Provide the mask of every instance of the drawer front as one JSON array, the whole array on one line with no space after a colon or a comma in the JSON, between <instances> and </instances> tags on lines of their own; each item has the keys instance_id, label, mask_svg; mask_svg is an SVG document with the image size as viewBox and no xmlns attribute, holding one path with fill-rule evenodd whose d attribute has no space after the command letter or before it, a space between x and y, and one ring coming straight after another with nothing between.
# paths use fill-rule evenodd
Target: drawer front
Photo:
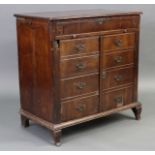
<instances>
[{"instance_id":1,"label":"drawer front","mask_svg":"<svg viewBox=\"0 0 155 155\"><path fill-rule=\"evenodd\" d=\"M103 58L103 68L107 68L116 67L118 66L130 64L134 62L134 51L132 50L127 50L129 51L117 52L113 53L109 53L109 52L104 55Z\"/></svg>"},{"instance_id":2,"label":"drawer front","mask_svg":"<svg viewBox=\"0 0 155 155\"><path fill-rule=\"evenodd\" d=\"M63 121L67 121L69 120L81 118L89 115L96 114L98 112L99 106L99 97L97 96L92 96L94 97L89 97L81 99L78 99L66 102L61 104L61 120Z\"/></svg>"},{"instance_id":3,"label":"drawer front","mask_svg":"<svg viewBox=\"0 0 155 155\"><path fill-rule=\"evenodd\" d=\"M105 36L102 43L103 45L103 50L106 51L119 50L123 49L134 48L135 46L135 33L125 33L123 34L113 35L109 35Z\"/></svg>"},{"instance_id":4,"label":"drawer front","mask_svg":"<svg viewBox=\"0 0 155 155\"><path fill-rule=\"evenodd\" d=\"M98 73L94 75L87 76L71 79L61 80L61 98L66 98L75 96L84 94L93 92L98 91L99 79Z\"/></svg>"},{"instance_id":5,"label":"drawer front","mask_svg":"<svg viewBox=\"0 0 155 155\"><path fill-rule=\"evenodd\" d=\"M124 88L118 90L108 91L103 93L102 98L102 102L101 107L102 111L112 110L112 109L116 108L129 104L133 102L133 88L131 85L130 87Z\"/></svg>"},{"instance_id":6,"label":"drawer front","mask_svg":"<svg viewBox=\"0 0 155 155\"><path fill-rule=\"evenodd\" d=\"M133 82L133 76L134 68L132 67L126 67L128 68L116 69L115 69L108 71L102 73L103 85L103 89L107 89L119 86Z\"/></svg>"},{"instance_id":7,"label":"drawer front","mask_svg":"<svg viewBox=\"0 0 155 155\"><path fill-rule=\"evenodd\" d=\"M99 56L97 55L91 55L93 56L85 57L84 57L73 59L62 60L60 65L61 71L61 77L63 78L72 76L76 76L78 75L91 73L95 72L99 72Z\"/></svg>"},{"instance_id":8,"label":"drawer front","mask_svg":"<svg viewBox=\"0 0 155 155\"><path fill-rule=\"evenodd\" d=\"M139 16L125 16L123 17L106 17L92 18L82 19L70 20L58 21L56 27L57 35L78 34L81 33L83 33L95 32L100 31L111 30L125 28L137 28L139 24Z\"/></svg>"},{"instance_id":9,"label":"drawer front","mask_svg":"<svg viewBox=\"0 0 155 155\"><path fill-rule=\"evenodd\" d=\"M60 55L63 56L72 55L87 54L97 52L99 51L99 42L98 37L90 37L88 38L77 39L65 40L61 40L60 43Z\"/></svg>"}]
</instances>

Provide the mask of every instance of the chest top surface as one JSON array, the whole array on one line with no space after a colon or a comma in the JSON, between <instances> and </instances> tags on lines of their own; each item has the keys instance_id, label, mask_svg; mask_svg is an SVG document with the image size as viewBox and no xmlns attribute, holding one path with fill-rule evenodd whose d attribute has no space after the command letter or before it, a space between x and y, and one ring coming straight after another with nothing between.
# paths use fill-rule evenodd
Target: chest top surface
<instances>
[{"instance_id":1,"label":"chest top surface","mask_svg":"<svg viewBox=\"0 0 155 155\"><path fill-rule=\"evenodd\" d=\"M27 13L15 14L16 17L25 17L30 18L28 17L34 18L38 18L52 20L71 19L84 18L94 17L113 16L119 16L134 15L138 15L143 13L139 11L133 12L134 11L128 12L112 11L105 10L99 9L97 10L80 10L66 11L50 12L45 12L31 13Z\"/></svg>"}]
</instances>

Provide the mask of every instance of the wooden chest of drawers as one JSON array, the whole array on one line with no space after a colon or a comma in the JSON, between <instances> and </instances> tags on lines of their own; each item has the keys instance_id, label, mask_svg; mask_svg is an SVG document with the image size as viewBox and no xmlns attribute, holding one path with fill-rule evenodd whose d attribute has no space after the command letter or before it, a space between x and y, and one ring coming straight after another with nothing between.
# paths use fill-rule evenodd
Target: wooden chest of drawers
<instances>
[{"instance_id":1,"label":"wooden chest of drawers","mask_svg":"<svg viewBox=\"0 0 155 155\"><path fill-rule=\"evenodd\" d=\"M22 125L26 127L29 126L29 120L36 122L48 128L52 131L55 143L57 146L60 142L61 129L81 123L109 115L116 112L127 109L132 109L137 120L140 119L141 105L137 100L138 76L138 50L139 42L140 12L112 12L100 10L91 10L89 11L77 11L24 14L16 14L17 22L17 33L18 45L19 67L20 90L21 102L21 110L20 110Z\"/></svg>"}]
</instances>

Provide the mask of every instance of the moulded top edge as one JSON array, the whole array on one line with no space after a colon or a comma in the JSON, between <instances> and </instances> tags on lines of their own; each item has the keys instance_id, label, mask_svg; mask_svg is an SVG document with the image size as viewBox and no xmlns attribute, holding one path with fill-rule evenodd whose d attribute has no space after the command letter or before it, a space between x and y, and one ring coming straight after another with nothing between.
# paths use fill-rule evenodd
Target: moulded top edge
<instances>
[{"instance_id":1,"label":"moulded top edge","mask_svg":"<svg viewBox=\"0 0 155 155\"><path fill-rule=\"evenodd\" d=\"M70 19L85 18L94 17L98 17L103 16L101 17L112 16L120 16L135 15L139 15L143 13L139 11L123 12L114 11L100 10L75 10L73 11L65 11L49 12L32 13L27 13L17 14L13 15L16 17L33 18L44 19L49 20L53 20Z\"/></svg>"}]
</instances>

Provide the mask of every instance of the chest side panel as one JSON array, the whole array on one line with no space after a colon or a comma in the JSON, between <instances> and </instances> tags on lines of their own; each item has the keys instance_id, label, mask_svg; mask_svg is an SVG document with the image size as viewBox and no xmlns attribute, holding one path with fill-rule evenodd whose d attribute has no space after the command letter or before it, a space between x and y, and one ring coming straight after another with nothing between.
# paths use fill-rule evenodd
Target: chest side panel
<instances>
[{"instance_id":1,"label":"chest side panel","mask_svg":"<svg viewBox=\"0 0 155 155\"><path fill-rule=\"evenodd\" d=\"M51 66L49 42L48 23L44 21L40 21L21 18L17 19L17 23L18 43L19 67L20 88L21 96L21 104L22 108L46 120L51 121L52 119L52 95L51 90L52 86L51 71Z\"/></svg>"}]
</instances>

